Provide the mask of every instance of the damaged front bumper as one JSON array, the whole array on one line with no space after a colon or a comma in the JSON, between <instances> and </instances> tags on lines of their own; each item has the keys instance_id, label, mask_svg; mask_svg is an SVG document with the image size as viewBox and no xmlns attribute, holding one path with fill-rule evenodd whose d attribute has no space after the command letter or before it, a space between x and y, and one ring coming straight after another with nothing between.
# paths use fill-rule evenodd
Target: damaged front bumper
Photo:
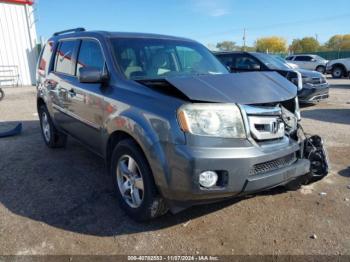
<instances>
[{"instance_id":1,"label":"damaged front bumper","mask_svg":"<svg viewBox=\"0 0 350 262\"><path fill-rule=\"evenodd\" d=\"M158 185L163 196L167 199L172 211L175 212L196 204L213 202L229 197L253 193L297 181L301 183L308 183L325 176L328 172L328 160L321 138L316 136L310 137L305 136L301 126L297 123L293 132L284 134L280 137L265 141L263 136L260 142L258 133L261 128L261 121L256 121L256 117L266 118L267 113L270 119L273 115L278 118L280 114L288 117L274 108L265 108L263 112L246 106L242 111L244 120L247 125L248 135L247 139L204 138L188 134L186 140L186 145L162 145L165 150L168 159L166 184ZM199 182L200 174L206 171L212 171L219 175L215 186L208 188L203 188ZM252 129L252 123L260 127L258 131Z\"/></svg>"},{"instance_id":2,"label":"damaged front bumper","mask_svg":"<svg viewBox=\"0 0 350 262\"><path fill-rule=\"evenodd\" d=\"M271 145L270 143L263 143L257 147L246 141L236 141L236 147L222 147L222 141L220 146L213 146L209 147L177 145L174 152L168 152L172 155L176 155L169 164L169 171L168 186L160 189L165 198L176 203L181 202L188 206L202 202L208 202L242 194L248 194L285 184L294 179L308 173L310 169L310 161L301 157L300 144L285 137L280 141ZM203 188L199 183L199 176L201 172L210 170L216 172L219 176L217 184L211 188Z\"/></svg>"}]
</instances>

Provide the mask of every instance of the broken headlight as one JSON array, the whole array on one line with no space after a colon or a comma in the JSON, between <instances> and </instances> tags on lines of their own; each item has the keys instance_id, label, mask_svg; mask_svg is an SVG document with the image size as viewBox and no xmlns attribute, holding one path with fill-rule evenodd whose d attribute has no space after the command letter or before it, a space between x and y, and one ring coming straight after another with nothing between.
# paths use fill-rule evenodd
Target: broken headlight
<instances>
[{"instance_id":1,"label":"broken headlight","mask_svg":"<svg viewBox=\"0 0 350 262\"><path fill-rule=\"evenodd\" d=\"M285 107L281 106L282 115L282 119L285 124L285 128L288 133L295 131L297 128L298 120L296 114L293 113L286 109Z\"/></svg>"}]
</instances>

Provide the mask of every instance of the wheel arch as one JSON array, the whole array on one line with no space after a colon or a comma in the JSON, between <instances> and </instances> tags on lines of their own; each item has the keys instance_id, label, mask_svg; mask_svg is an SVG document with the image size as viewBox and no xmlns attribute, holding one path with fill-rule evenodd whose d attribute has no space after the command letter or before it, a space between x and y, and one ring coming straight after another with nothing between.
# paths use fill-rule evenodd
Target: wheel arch
<instances>
[{"instance_id":1,"label":"wheel arch","mask_svg":"<svg viewBox=\"0 0 350 262\"><path fill-rule=\"evenodd\" d=\"M107 168L110 168L112 154L115 147L118 143L124 139L130 139L135 142L147 160L152 172L154 181L158 189L167 183L167 179L168 165L163 147L162 147L158 137L155 132L150 126L140 119L136 120L126 116L118 116L108 123L107 128L107 137L104 148L105 156L105 160Z\"/></svg>"},{"instance_id":2,"label":"wheel arch","mask_svg":"<svg viewBox=\"0 0 350 262\"><path fill-rule=\"evenodd\" d=\"M42 97L38 97L37 100L37 109L39 109L42 105L46 105L46 104L43 98Z\"/></svg>"}]
</instances>

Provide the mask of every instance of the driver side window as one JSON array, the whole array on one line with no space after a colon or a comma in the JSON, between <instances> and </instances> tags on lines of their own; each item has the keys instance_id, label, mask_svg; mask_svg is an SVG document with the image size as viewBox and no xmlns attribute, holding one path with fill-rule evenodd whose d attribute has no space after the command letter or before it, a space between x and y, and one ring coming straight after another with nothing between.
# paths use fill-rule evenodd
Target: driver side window
<instances>
[{"instance_id":1,"label":"driver side window","mask_svg":"<svg viewBox=\"0 0 350 262\"><path fill-rule=\"evenodd\" d=\"M99 71L103 71L103 69L105 62L100 45L99 44L96 40L84 39L81 44L79 54L77 61L77 74L79 74L79 69L83 67L91 67L101 70Z\"/></svg>"},{"instance_id":2,"label":"driver side window","mask_svg":"<svg viewBox=\"0 0 350 262\"><path fill-rule=\"evenodd\" d=\"M244 56L239 56L241 57L237 57L235 63L235 68L241 70L260 70L260 65L257 61L250 57Z\"/></svg>"}]
</instances>

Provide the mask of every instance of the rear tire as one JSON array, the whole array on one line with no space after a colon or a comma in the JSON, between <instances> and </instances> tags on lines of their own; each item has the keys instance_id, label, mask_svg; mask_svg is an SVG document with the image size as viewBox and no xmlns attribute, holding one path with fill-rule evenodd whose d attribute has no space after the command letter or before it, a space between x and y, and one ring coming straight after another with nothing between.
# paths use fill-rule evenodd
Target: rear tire
<instances>
[{"instance_id":1,"label":"rear tire","mask_svg":"<svg viewBox=\"0 0 350 262\"><path fill-rule=\"evenodd\" d=\"M52 121L49 113L45 105L41 105L38 111L40 122L41 131L44 141L48 147L53 148L58 148L65 147L67 140L67 135L64 134L56 129Z\"/></svg>"},{"instance_id":2,"label":"rear tire","mask_svg":"<svg viewBox=\"0 0 350 262\"><path fill-rule=\"evenodd\" d=\"M338 79L343 77L344 73L344 69L340 66L335 66L337 67L333 68L332 73L332 77Z\"/></svg>"},{"instance_id":3,"label":"rear tire","mask_svg":"<svg viewBox=\"0 0 350 262\"><path fill-rule=\"evenodd\" d=\"M147 160L138 145L132 139L125 139L118 143L112 153L110 172L113 182L114 190L120 206L134 221L146 221L165 214L168 210L167 206L164 200L159 194L154 182L152 173Z\"/></svg>"},{"instance_id":4,"label":"rear tire","mask_svg":"<svg viewBox=\"0 0 350 262\"><path fill-rule=\"evenodd\" d=\"M323 66L317 66L316 69L317 72L324 74L326 70L327 69Z\"/></svg>"}]
</instances>

